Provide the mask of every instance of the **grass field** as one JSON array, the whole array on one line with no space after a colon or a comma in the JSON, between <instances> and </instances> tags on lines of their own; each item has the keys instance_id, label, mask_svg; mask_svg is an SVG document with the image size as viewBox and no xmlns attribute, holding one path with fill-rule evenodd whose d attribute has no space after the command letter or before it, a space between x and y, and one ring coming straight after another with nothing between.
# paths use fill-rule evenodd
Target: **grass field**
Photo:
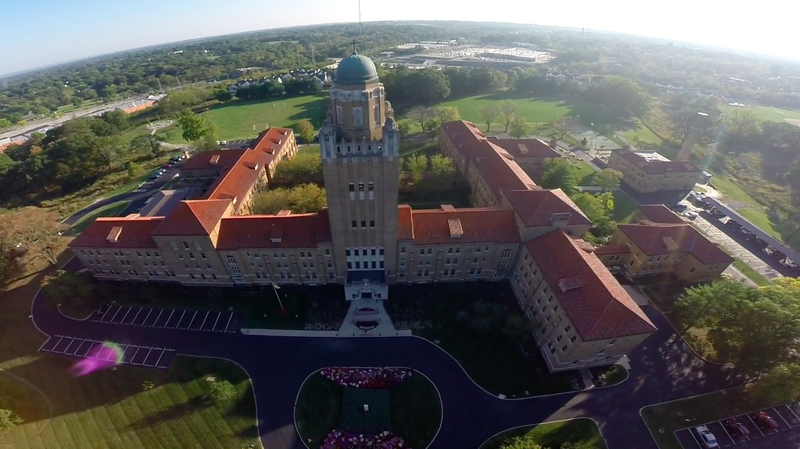
<instances>
[{"instance_id":1,"label":"grass field","mask_svg":"<svg viewBox=\"0 0 800 449\"><path fill-rule=\"evenodd\" d=\"M621 190L613 191L614 204L613 219L617 222L621 224L629 223L633 215L636 211L638 207L638 203L632 198Z\"/></svg>"},{"instance_id":2,"label":"grass field","mask_svg":"<svg viewBox=\"0 0 800 449\"><path fill-rule=\"evenodd\" d=\"M557 448L566 443L586 444L597 449L603 449L607 447L600 431L596 424L590 419L581 418L572 420L527 426L507 431L485 442L479 449L498 449L506 442L515 437L521 437L532 443L538 444L545 448Z\"/></svg>"},{"instance_id":3,"label":"grass field","mask_svg":"<svg viewBox=\"0 0 800 449\"><path fill-rule=\"evenodd\" d=\"M111 217L119 215L131 202L126 201L117 201L119 202L112 203L100 208L93 212L85 216L68 229L68 233L71 235L75 235L79 234L84 230L99 217Z\"/></svg>"},{"instance_id":4,"label":"grass field","mask_svg":"<svg viewBox=\"0 0 800 449\"><path fill-rule=\"evenodd\" d=\"M753 112L763 120L781 122L785 119L800 119L800 111L763 106L749 106L743 107L731 106L725 103L724 103L719 106L721 111L726 114L732 114L736 111L749 111Z\"/></svg>"},{"instance_id":5,"label":"grass field","mask_svg":"<svg viewBox=\"0 0 800 449\"><path fill-rule=\"evenodd\" d=\"M747 264L743 261L739 259L735 259L733 264L735 268L736 268L746 276L759 285L768 285L771 283L768 279L752 268Z\"/></svg>"},{"instance_id":6,"label":"grass field","mask_svg":"<svg viewBox=\"0 0 800 449\"><path fill-rule=\"evenodd\" d=\"M673 431L685 428L693 423L704 423L754 411L774 405L770 402L750 394L742 386L722 392L716 392L668 403L658 404L646 407L641 410L642 417L649 429L660 449L684 449L681 444L674 435Z\"/></svg>"},{"instance_id":7,"label":"grass field","mask_svg":"<svg viewBox=\"0 0 800 449\"><path fill-rule=\"evenodd\" d=\"M290 127L303 119L309 119L318 129L324 117L324 99L319 96L303 96L298 97L267 101L252 101L242 102L236 101L217 106L201 114L217 127L219 140L231 140L253 138L268 127Z\"/></svg>"},{"instance_id":8,"label":"grass field","mask_svg":"<svg viewBox=\"0 0 800 449\"><path fill-rule=\"evenodd\" d=\"M594 168L584 161L579 159L575 159L575 167L579 170L577 171L578 181L578 185L583 186L591 186L596 172Z\"/></svg>"},{"instance_id":9,"label":"grass field","mask_svg":"<svg viewBox=\"0 0 800 449\"><path fill-rule=\"evenodd\" d=\"M631 129L623 133L622 136L630 143L635 145L636 138L640 142L651 144L660 145L664 142L648 128L639 122L637 128Z\"/></svg>"},{"instance_id":10,"label":"grass field","mask_svg":"<svg viewBox=\"0 0 800 449\"><path fill-rule=\"evenodd\" d=\"M28 318L31 301L42 280L52 269L40 264L25 278L0 291L0 404L20 415L24 422L16 429L0 436L0 446L31 449L136 448L176 449L213 448L238 449L251 445L260 449L255 422L255 403L249 381L241 370L234 365L219 361L178 357L168 371L125 366L74 379L67 371L76 359L37 353L38 348L47 338L39 333ZM203 399L210 388L204 378L210 374L235 384L240 398L228 406L209 404ZM152 381L156 388L145 392L141 386L144 381ZM64 264L71 255L64 253L59 260Z\"/></svg>"},{"instance_id":11,"label":"grass field","mask_svg":"<svg viewBox=\"0 0 800 449\"><path fill-rule=\"evenodd\" d=\"M570 108L557 101L545 101L530 99L512 99L506 100L517 105L517 114L525 118L530 124L539 123L545 123L562 118L570 112ZM478 125L482 131L486 131L486 127L477 109L489 105L499 106L501 100L491 95L479 95L442 103L437 106L452 107L458 107L461 117L465 120L471 121ZM504 129L499 117L491 127L491 132L500 132Z\"/></svg>"}]
</instances>

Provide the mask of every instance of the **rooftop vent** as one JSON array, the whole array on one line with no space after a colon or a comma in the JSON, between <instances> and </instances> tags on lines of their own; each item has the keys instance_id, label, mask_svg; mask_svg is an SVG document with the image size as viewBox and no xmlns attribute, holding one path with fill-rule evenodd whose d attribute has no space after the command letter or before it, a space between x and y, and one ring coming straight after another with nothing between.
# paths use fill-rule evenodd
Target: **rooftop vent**
<instances>
[{"instance_id":1,"label":"rooftop vent","mask_svg":"<svg viewBox=\"0 0 800 449\"><path fill-rule=\"evenodd\" d=\"M210 164L213 165L217 165L219 162L220 156L218 155L213 155L210 159Z\"/></svg>"},{"instance_id":2,"label":"rooftop vent","mask_svg":"<svg viewBox=\"0 0 800 449\"><path fill-rule=\"evenodd\" d=\"M562 292L564 292L582 287L584 286L584 282L577 276L567 278L563 278L559 280L559 286Z\"/></svg>"},{"instance_id":3,"label":"rooftop vent","mask_svg":"<svg viewBox=\"0 0 800 449\"><path fill-rule=\"evenodd\" d=\"M444 211L453 212L457 211L456 210L453 205L446 204L445 205L441 205L441 209Z\"/></svg>"},{"instance_id":4,"label":"rooftop vent","mask_svg":"<svg viewBox=\"0 0 800 449\"><path fill-rule=\"evenodd\" d=\"M114 226L111 230L107 236L107 241L110 243L117 243L122 231L122 227L120 226Z\"/></svg>"},{"instance_id":5,"label":"rooftop vent","mask_svg":"<svg viewBox=\"0 0 800 449\"><path fill-rule=\"evenodd\" d=\"M569 224L572 214L568 212L564 212L562 213L553 213L551 217L551 224L554 226L565 226Z\"/></svg>"},{"instance_id":6,"label":"rooftop vent","mask_svg":"<svg viewBox=\"0 0 800 449\"><path fill-rule=\"evenodd\" d=\"M456 218L456 219L448 219L448 225L451 237L452 238L461 238L463 235L463 230L462 225L460 219Z\"/></svg>"},{"instance_id":7,"label":"rooftop vent","mask_svg":"<svg viewBox=\"0 0 800 449\"><path fill-rule=\"evenodd\" d=\"M529 151L527 147L524 143L517 144L520 151L520 155L521 154L525 155L529 153Z\"/></svg>"},{"instance_id":8,"label":"rooftop vent","mask_svg":"<svg viewBox=\"0 0 800 449\"><path fill-rule=\"evenodd\" d=\"M677 250L679 246L678 245L674 240L672 237L666 236L668 237L663 237L663 241L665 245L669 251L673 251Z\"/></svg>"}]
</instances>

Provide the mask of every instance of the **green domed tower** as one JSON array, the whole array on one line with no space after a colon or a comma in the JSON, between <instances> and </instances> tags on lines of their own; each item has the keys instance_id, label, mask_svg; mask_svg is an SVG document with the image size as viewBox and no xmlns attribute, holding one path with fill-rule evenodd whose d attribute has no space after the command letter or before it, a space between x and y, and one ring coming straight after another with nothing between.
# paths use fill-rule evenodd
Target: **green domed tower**
<instances>
[{"instance_id":1,"label":"green domed tower","mask_svg":"<svg viewBox=\"0 0 800 449\"><path fill-rule=\"evenodd\" d=\"M397 223L399 170L399 135L390 103L386 99L384 87L379 80L375 64L366 56L354 54L341 60L337 68L330 99L330 107L319 134L324 179L338 282L345 285L345 295L348 300L382 300L388 297L388 284L396 282Z\"/></svg>"}]
</instances>

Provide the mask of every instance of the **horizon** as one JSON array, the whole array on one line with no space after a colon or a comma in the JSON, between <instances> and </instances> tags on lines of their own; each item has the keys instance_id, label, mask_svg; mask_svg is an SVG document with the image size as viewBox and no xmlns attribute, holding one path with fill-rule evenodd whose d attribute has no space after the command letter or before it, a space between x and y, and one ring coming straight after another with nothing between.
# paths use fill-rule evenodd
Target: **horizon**
<instances>
[{"instance_id":1,"label":"horizon","mask_svg":"<svg viewBox=\"0 0 800 449\"><path fill-rule=\"evenodd\" d=\"M217 17L210 9L219 6L209 0L193 1L190 11L182 10L189 1L181 0L167 6L152 0L140 1L141 8L157 11L158 15L131 19L121 11L122 5L108 6L96 0L79 0L83 10L97 6L93 13L107 20L94 20L87 26L87 20L67 20L77 14L72 8L59 12L69 6L50 0L37 0L49 10L38 17L45 24L58 19L59 29L66 32L55 41L51 35L33 36L15 45L0 49L0 77L7 77L127 51L236 34L305 26L357 23L358 11L357 0L333 5L316 0L306 0L304 11L314 10L310 16L296 16L297 5L273 4L245 0L232 12L236 19L222 22L217 20L201 30L194 26L198 19ZM529 16L541 19L529 22L509 21L502 7L474 14L472 10L448 10L455 2L448 0L437 4L434 11L427 6L423 18L414 6L423 6L422 0L409 0L403 9L389 11L376 3L365 1L361 3L364 23L391 21L407 22L420 21L460 21L478 23L506 23L519 25L582 28L594 32L621 34L645 38L667 40L686 45L696 45L734 53L746 53L798 62L798 58L790 34L789 15L774 17L768 14L771 5L779 6L778 0L765 0L764 8L744 14L726 10L720 1L697 5L685 0L679 0L668 9L658 9L658 22L647 21L625 11L638 10L632 0L611 0L602 6L584 1L585 6L544 5L533 8L517 0L501 0L501 5L534 12ZM10 9L8 25L0 31L0 40L11 42L25 30L22 14L29 14L30 7L15 3ZM266 28L261 18L261 10L273 21ZM116 39L96 39L102 34L114 34ZM248 15L237 14L245 9L255 11ZM715 17L713 22L706 21L706 17ZM741 33L744 26L749 28L747 33ZM146 27L138 26L142 20ZM20 20L13 20L18 13Z\"/></svg>"}]
</instances>

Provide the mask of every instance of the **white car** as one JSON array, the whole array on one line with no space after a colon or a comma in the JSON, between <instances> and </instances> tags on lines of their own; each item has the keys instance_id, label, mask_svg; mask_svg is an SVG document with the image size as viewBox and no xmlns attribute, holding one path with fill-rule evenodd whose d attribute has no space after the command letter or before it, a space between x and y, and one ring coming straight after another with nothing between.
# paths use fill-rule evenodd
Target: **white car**
<instances>
[{"instance_id":1,"label":"white car","mask_svg":"<svg viewBox=\"0 0 800 449\"><path fill-rule=\"evenodd\" d=\"M699 443L703 448L708 449L719 448L719 445L714 435L709 430L706 426L698 426L693 429L698 438Z\"/></svg>"},{"instance_id":2,"label":"white car","mask_svg":"<svg viewBox=\"0 0 800 449\"><path fill-rule=\"evenodd\" d=\"M698 213L693 211L685 211L683 215L688 218L688 219L693 220L698 217Z\"/></svg>"}]
</instances>

